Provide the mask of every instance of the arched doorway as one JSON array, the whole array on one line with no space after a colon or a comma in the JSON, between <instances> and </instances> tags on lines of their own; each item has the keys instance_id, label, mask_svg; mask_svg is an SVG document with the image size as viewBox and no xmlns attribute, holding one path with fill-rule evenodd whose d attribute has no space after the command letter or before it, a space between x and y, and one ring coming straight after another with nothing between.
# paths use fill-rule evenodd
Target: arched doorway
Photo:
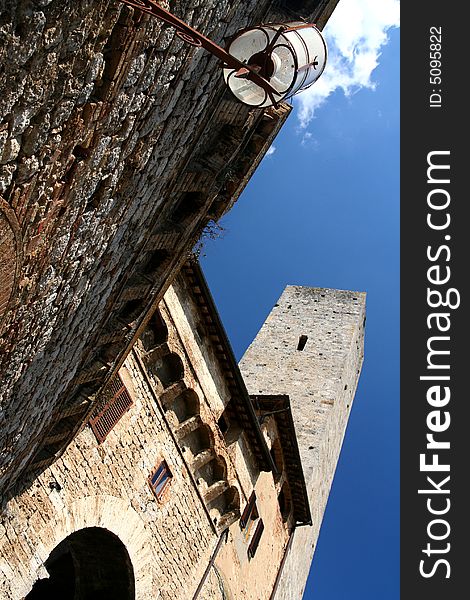
<instances>
[{"instance_id":1,"label":"arched doorway","mask_svg":"<svg viewBox=\"0 0 470 600\"><path fill-rule=\"evenodd\" d=\"M135 600L133 568L126 548L117 536L103 528L91 527L74 532L62 541L52 552L44 564L50 576L48 579L39 579L24 600Z\"/></svg>"}]
</instances>

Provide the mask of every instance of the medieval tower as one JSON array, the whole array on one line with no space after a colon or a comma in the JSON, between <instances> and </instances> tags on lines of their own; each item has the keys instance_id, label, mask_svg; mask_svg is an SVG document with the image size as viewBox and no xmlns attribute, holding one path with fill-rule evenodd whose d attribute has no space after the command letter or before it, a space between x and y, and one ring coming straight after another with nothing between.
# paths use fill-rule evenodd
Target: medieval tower
<instances>
[{"instance_id":1,"label":"medieval tower","mask_svg":"<svg viewBox=\"0 0 470 600\"><path fill-rule=\"evenodd\" d=\"M302 597L339 454L363 359L365 312L365 294L361 293L319 288L288 286L285 290L240 362L240 367L250 395L257 399L288 395L296 431L312 516L312 527L295 528L275 599L286 600Z\"/></svg>"}]
</instances>

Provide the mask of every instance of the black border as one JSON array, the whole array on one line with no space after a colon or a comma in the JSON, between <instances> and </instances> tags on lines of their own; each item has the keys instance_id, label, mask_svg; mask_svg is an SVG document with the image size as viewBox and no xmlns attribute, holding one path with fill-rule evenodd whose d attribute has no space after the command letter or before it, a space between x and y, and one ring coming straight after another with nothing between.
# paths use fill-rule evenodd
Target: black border
<instances>
[{"instance_id":1,"label":"black border","mask_svg":"<svg viewBox=\"0 0 470 600\"><path fill-rule=\"evenodd\" d=\"M465 379L469 327L466 313L468 278L467 258L470 254L466 242L470 235L467 231L466 207L469 201L466 183L468 152L464 146L468 124L466 90L466 74L468 27L463 28L465 20L459 4L442 4L432 0L425 3L401 3L401 595L401 600L462 598L467 596L466 576L470 569L467 565L468 494L470 433L468 429L467 406L470 402ZM427 341L436 331L428 329L426 318L432 310L427 304L427 270L432 264L426 255L428 245L435 249L447 243L451 251L450 261L444 261L445 251L441 255L440 264L450 266L451 278L446 287L459 289L461 305L455 309L446 309L451 319L448 348L451 354L443 359L449 363L451 399L445 410L450 411L451 427L439 437L450 441L451 449L439 452L441 462L450 462L450 473L435 473L436 482L450 474L450 495L439 496L444 507L444 497L450 497L451 507L445 517L451 527L449 537L441 542L429 540L426 528L433 517L426 508L427 495L418 493L419 489L430 488L425 476L433 474L420 472L418 456L426 451L427 415L432 409L425 396L430 382L420 380L420 375L427 375ZM451 197L450 207L451 223L447 231L433 231L426 223L428 209L427 196L431 188L427 180L428 152L450 150L450 184L445 186ZM441 61L442 85L431 85L430 80L430 27L442 28ZM419 572L420 561L424 559L428 573L439 558L449 560L450 578L445 564L439 564L433 577L425 578ZM449 552L428 557L422 551L429 541L436 549L450 544ZM440 108L430 107L429 98L434 89L441 89L442 103ZM445 234L451 235L451 240L444 240Z\"/></svg>"}]
</instances>

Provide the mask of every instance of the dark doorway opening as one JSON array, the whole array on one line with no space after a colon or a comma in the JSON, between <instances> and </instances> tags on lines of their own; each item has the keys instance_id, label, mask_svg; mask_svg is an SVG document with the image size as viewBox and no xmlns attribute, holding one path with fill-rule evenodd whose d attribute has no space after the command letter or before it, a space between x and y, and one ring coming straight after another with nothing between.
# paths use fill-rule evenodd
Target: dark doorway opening
<instances>
[{"instance_id":1,"label":"dark doorway opening","mask_svg":"<svg viewBox=\"0 0 470 600\"><path fill-rule=\"evenodd\" d=\"M65 538L52 552L44 565L51 576L47 579L39 579L24 600L134 600L135 596L133 568L125 546L114 534L105 529L92 527L80 530Z\"/></svg>"}]
</instances>

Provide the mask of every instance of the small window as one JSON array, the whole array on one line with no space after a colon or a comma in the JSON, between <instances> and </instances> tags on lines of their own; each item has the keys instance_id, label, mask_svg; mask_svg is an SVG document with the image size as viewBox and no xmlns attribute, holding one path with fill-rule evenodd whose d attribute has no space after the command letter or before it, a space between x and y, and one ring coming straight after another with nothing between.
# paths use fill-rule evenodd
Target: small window
<instances>
[{"instance_id":1,"label":"small window","mask_svg":"<svg viewBox=\"0 0 470 600\"><path fill-rule=\"evenodd\" d=\"M246 542L252 539L253 533L255 531L256 525L259 521L259 514L257 508L255 504L248 518L245 526L243 529L243 535Z\"/></svg>"},{"instance_id":2,"label":"small window","mask_svg":"<svg viewBox=\"0 0 470 600\"><path fill-rule=\"evenodd\" d=\"M256 495L254 491L253 491L240 519L240 527L242 530L246 529L250 521L251 521L258 516L256 505Z\"/></svg>"},{"instance_id":3,"label":"small window","mask_svg":"<svg viewBox=\"0 0 470 600\"><path fill-rule=\"evenodd\" d=\"M248 550L248 557L252 558L254 557L260 541L262 534L264 530L264 524L262 520L263 519L259 519L257 523L256 529L250 543Z\"/></svg>"},{"instance_id":4,"label":"small window","mask_svg":"<svg viewBox=\"0 0 470 600\"><path fill-rule=\"evenodd\" d=\"M89 422L93 432L97 440L100 445L104 441L109 433L123 416L131 407L133 403L131 398L126 388L118 374L110 383L103 393L103 401L99 404L99 408Z\"/></svg>"},{"instance_id":5,"label":"small window","mask_svg":"<svg viewBox=\"0 0 470 600\"><path fill-rule=\"evenodd\" d=\"M157 500L161 500L164 492L170 482L172 478L172 474L166 462L167 461L162 461L156 469L152 473L149 477L148 482L151 488L157 499Z\"/></svg>"},{"instance_id":6,"label":"small window","mask_svg":"<svg viewBox=\"0 0 470 600\"><path fill-rule=\"evenodd\" d=\"M297 349L299 351L303 351L307 342L308 338L308 336L306 335L301 335L299 338Z\"/></svg>"},{"instance_id":7,"label":"small window","mask_svg":"<svg viewBox=\"0 0 470 600\"><path fill-rule=\"evenodd\" d=\"M264 525L262 520L259 516L256 504L256 497L255 492L253 492L247 504L240 520L240 527L242 531L245 542L249 543L248 550L248 557L253 558L255 554L262 534L264 529Z\"/></svg>"}]
</instances>

